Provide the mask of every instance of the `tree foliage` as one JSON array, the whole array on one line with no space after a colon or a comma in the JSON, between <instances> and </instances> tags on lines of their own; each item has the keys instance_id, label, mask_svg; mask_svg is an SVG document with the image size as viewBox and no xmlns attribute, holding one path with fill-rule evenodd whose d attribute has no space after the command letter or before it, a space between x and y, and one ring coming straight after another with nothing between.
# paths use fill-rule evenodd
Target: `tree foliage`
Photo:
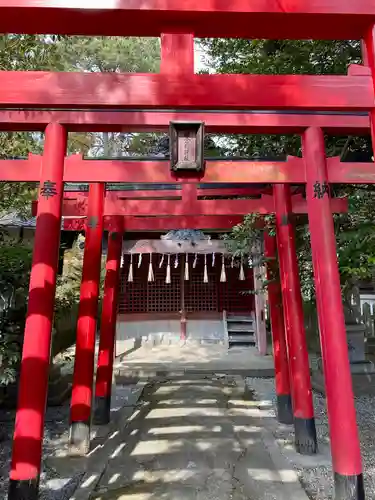
<instances>
[{"instance_id":1,"label":"tree foliage","mask_svg":"<svg viewBox=\"0 0 375 500\"><path fill-rule=\"evenodd\" d=\"M1 35L0 40L0 70L24 71L41 70L51 71L120 72L145 72L158 70L160 49L158 40L116 37L62 37L35 35ZM0 242L0 302L8 289L14 290L20 300L21 310L18 315L16 304L12 304L11 314L3 322L0 309L0 385L13 381L16 375L16 370L20 357L20 345L24 328L24 323L32 249L18 241L2 238ZM156 143L157 139L155 135L150 138L134 134L113 133L103 134L69 134L68 151L94 155L114 155L123 154L132 150L142 150ZM11 212L30 217L31 200L35 198L37 192L35 183L0 183L0 215ZM0 132L0 158L13 158L26 157L30 153L41 154L43 150L43 133ZM55 321L65 314L73 315L79 298L81 275L81 263L75 259L69 270L69 275L58 279L56 298Z\"/></svg>"},{"instance_id":2,"label":"tree foliage","mask_svg":"<svg viewBox=\"0 0 375 500\"><path fill-rule=\"evenodd\" d=\"M159 40L152 38L98 37L75 37L62 38L57 45L57 52L60 66L66 71L101 72L124 72L131 73L136 72L143 73L159 71L160 63L160 47ZM108 132L106 133L78 133L70 134L69 149L72 152L87 154L91 156L124 156L146 152L157 142L158 134L139 134L119 132Z\"/></svg>"},{"instance_id":3,"label":"tree foliage","mask_svg":"<svg viewBox=\"0 0 375 500\"><path fill-rule=\"evenodd\" d=\"M52 37L47 38L37 35L2 35L0 38L0 71L18 71L41 70L47 70L53 65L55 49L56 45ZM24 133L14 132L0 132L0 158L19 157L27 156L29 152L38 153L42 152L41 134ZM0 213L15 211L20 212L24 214L30 211L29 204L31 197L35 196L35 186L25 183L0 183Z\"/></svg>"},{"instance_id":4,"label":"tree foliage","mask_svg":"<svg viewBox=\"0 0 375 500\"><path fill-rule=\"evenodd\" d=\"M39 70L50 71L118 72L157 72L160 64L160 40L151 38L99 37L72 37L33 35L1 35L0 40L0 70L25 71ZM69 133L68 152L88 154L92 156L121 156L133 151L146 150L158 141L156 135L140 138L139 134L118 133L101 134L97 133ZM30 153L41 154L43 150L43 133L0 132L0 158L25 157ZM0 183L0 213L15 211L24 215L30 215L30 199L36 196L35 185L24 183Z\"/></svg>"},{"instance_id":5,"label":"tree foliage","mask_svg":"<svg viewBox=\"0 0 375 500\"><path fill-rule=\"evenodd\" d=\"M243 222L233 227L231 233L223 236L227 247L231 254L235 256L248 256L253 260L254 254L258 254L258 250L262 249L263 232L268 231L271 235L275 235L275 218L273 214L263 216L257 213L252 213L245 216ZM256 255L257 264L259 264L260 255Z\"/></svg>"},{"instance_id":6,"label":"tree foliage","mask_svg":"<svg viewBox=\"0 0 375 500\"><path fill-rule=\"evenodd\" d=\"M207 56L207 62L212 71L220 73L281 74L346 74L348 65L361 63L360 43L356 41L236 40L212 39L201 42ZM375 212L373 187L366 186L333 186L334 195L349 197L350 213L334 216L337 242L338 259L343 287L350 286L353 282L372 279L375 273ZM266 158L284 157L288 155L301 156L301 142L299 136L267 135L241 135L229 137L227 144L232 154ZM326 137L327 156L340 156L343 161L371 161L372 153L370 137ZM302 288L306 298L311 299L314 293L312 275L311 252L307 217L297 219L296 235ZM234 228L231 236L238 244L240 248L247 245L246 235L249 228L250 219L245 219L243 226Z\"/></svg>"},{"instance_id":7,"label":"tree foliage","mask_svg":"<svg viewBox=\"0 0 375 500\"><path fill-rule=\"evenodd\" d=\"M0 235L3 238L0 245L0 356L0 385L6 385L14 381L16 376L16 368L20 360L20 346L22 342L22 334L24 327L26 308L26 301L31 263L31 259L32 249L25 246L19 245L18 241L10 238L3 231Z\"/></svg>"},{"instance_id":8,"label":"tree foliage","mask_svg":"<svg viewBox=\"0 0 375 500\"><path fill-rule=\"evenodd\" d=\"M203 39L201 43L206 54L206 63L212 71L219 73L258 74L346 74L348 63L360 63L361 59L360 43L356 41L275 40L209 39ZM301 145L299 136L271 135L239 135L230 137L230 148L239 154L256 157L276 157L288 155L301 155ZM346 138L332 138L327 143L328 155L339 154L346 142Z\"/></svg>"}]
</instances>

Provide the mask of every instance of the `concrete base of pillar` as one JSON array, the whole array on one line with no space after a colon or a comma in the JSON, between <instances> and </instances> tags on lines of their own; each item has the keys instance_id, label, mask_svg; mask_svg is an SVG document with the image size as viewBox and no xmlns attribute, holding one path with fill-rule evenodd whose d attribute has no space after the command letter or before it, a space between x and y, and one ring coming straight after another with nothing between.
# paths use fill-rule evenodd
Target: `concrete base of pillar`
<instances>
[{"instance_id":1,"label":"concrete base of pillar","mask_svg":"<svg viewBox=\"0 0 375 500\"><path fill-rule=\"evenodd\" d=\"M316 430L314 417L310 419L294 418L295 438L295 444L297 452L303 455L315 455L318 451Z\"/></svg>"},{"instance_id":2,"label":"concrete base of pillar","mask_svg":"<svg viewBox=\"0 0 375 500\"><path fill-rule=\"evenodd\" d=\"M111 399L111 395L110 395L106 397L95 397L95 402L93 422L94 425L107 425L110 421Z\"/></svg>"},{"instance_id":3,"label":"concrete base of pillar","mask_svg":"<svg viewBox=\"0 0 375 500\"><path fill-rule=\"evenodd\" d=\"M9 480L8 496L8 500L38 500L38 492L39 480L35 479L30 480Z\"/></svg>"},{"instance_id":4,"label":"concrete base of pillar","mask_svg":"<svg viewBox=\"0 0 375 500\"><path fill-rule=\"evenodd\" d=\"M287 425L293 425L294 421L291 396L287 394L282 395L277 395L277 418L280 423Z\"/></svg>"},{"instance_id":5,"label":"concrete base of pillar","mask_svg":"<svg viewBox=\"0 0 375 500\"><path fill-rule=\"evenodd\" d=\"M69 449L69 454L75 456L80 456L87 455L90 450L90 422L72 422L70 426Z\"/></svg>"},{"instance_id":6,"label":"concrete base of pillar","mask_svg":"<svg viewBox=\"0 0 375 500\"><path fill-rule=\"evenodd\" d=\"M365 500L364 483L362 474L351 476L346 476L336 473L334 474L335 490L335 500L346 500L350 499L357 500Z\"/></svg>"}]
</instances>

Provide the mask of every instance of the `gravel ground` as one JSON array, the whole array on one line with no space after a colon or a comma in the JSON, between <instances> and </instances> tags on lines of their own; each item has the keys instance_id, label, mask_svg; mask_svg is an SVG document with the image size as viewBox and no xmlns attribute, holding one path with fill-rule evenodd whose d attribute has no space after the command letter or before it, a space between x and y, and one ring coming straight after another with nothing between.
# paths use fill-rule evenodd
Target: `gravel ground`
<instances>
[{"instance_id":1,"label":"gravel ground","mask_svg":"<svg viewBox=\"0 0 375 500\"><path fill-rule=\"evenodd\" d=\"M80 481L82 474L80 473L72 477L60 477L52 468L48 467L44 464L40 482L40 500L65 500L69 498ZM46 418L43 457L45 458L53 453L54 449L63 441L66 441L68 436L69 410L69 403L60 408L47 408ZM0 444L0 498L5 499L7 495L8 479L12 445L12 438L15 412L4 411L0 411L0 425L2 437Z\"/></svg>"},{"instance_id":2,"label":"gravel ground","mask_svg":"<svg viewBox=\"0 0 375 500\"><path fill-rule=\"evenodd\" d=\"M368 498L375 498L375 397L371 396L359 396L355 400L361 443L363 462L365 487ZM333 500L334 496L333 483L333 475L331 467L321 466L313 469L302 469L296 468L299 478L309 497L313 500ZM325 443L329 444L329 437L325 398L321 395L314 392L314 400L315 416L318 439L319 443ZM274 381L271 379L264 379L246 378L246 385L256 392L258 396L264 400L271 400L274 404L276 400L274 386ZM279 440L283 441L287 444L293 444L294 442L292 427L279 426L274 436ZM276 416L274 409L273 411L274 416Z\"/></svg>"},{"instance_id":3,"label":"gravel ground","mask_svg":"<svg viewBox=\"0 0 375 500\"><path fill-rule=\"evenodd\" d=\"M43 462L39 496L39 500L65 500L69 499L81 481L84 474L81 467L74 476L66 477L61 477L52 467L47 465L47 459L52 456L56 456L56 450L63 450L68 444L70 403L69 399L62 407L49 407L46 412L43 451ZM14 423L15 411L0 410L0 500L5 499L7 495L9 470L12 447L12 438ZM113 417L125 405L131 405L135 404L142 391L142 387L135 385L117 386L112 393L111 410ZM72 467L62 467L60 462L59 469L71 472Z\"/></svg>"},{"instance_id":4,"label":"gravel ground","mask_svg":"<svg viewBox=\"0 0 375 500\"><path fill-rule=\"evenodd\" d=\"M355 399L361 441L366 493L368 498L375 498L375 396L360 396ZM312 469L296 469L301 482L310 498L314 500L333 500L333 476L331 467L322 466ZM68 439L69 403L61 407L47 409L44 442L44 458L52 454L55 448ZM71 495L80 481L82 474L78 474L73 477L59 477L53 469L44 465L40 485L40 500L67 500ZM0 498L6 498L10 459L12 443L11 439L13 430L14 418L14 412L0 411ZM322 395L314 393L314 406L318 439L320 443L329 443L328 428L325 399ZM261 400L269 400L275 403L274 381L270 379L263 379L247 378L246 383L249 388L255 391ZM275 433L275 438L288 444L294 444L294 439L291 427L280 426ZM272 415L276 416L274 410Z\"/></svg>"}]
</instances>

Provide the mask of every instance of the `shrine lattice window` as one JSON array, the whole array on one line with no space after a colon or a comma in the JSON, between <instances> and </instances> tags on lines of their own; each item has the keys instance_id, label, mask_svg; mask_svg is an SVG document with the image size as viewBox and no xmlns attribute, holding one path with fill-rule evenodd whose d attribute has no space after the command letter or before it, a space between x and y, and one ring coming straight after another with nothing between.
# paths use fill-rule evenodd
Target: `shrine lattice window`
<instances>
[{"instance_id":1,"label":"shrine lattice window","mask_svg":"<svg viewBox=\"0 0 375 500\"><path fill-rule=\"evenodd\" d=\"M143 255L142 264L138 269L138 255L133 258L133 282L127 281L131 256L125 255L121 278L121 285L119 307L119 314L178 313L184 308L187 313L220 312L224 311L236 313L247 313L253 309L254 297L248 293L253 287L253 281L248 270L246 270L247 278L244 282L239 280L239 266L232 268L228 259L226 263L226 282L220 282L221 266L221 257L217 255L215 266L212 266L211 254L207 259L207 265L208 283L204 283L204 259L203 255L198 256L197 265L193 270L193 255L189 259L189 281L184 281L184 269L185 261L184 256L179 256L178 267L174 267L175 257L171 257L171 283L167 285L166 280L167 257L159 269L159 264L162 255L153 255L153 262L154 282L148 282L149 255Z\"/></svg>"}]
</instances>

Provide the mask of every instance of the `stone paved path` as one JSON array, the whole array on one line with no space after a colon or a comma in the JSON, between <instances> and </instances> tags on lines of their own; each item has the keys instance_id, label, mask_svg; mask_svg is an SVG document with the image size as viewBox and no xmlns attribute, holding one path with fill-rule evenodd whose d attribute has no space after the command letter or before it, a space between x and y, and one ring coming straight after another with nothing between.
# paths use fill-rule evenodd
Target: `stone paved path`
<instances>
[{"instance_id":1,"label":"stone paved path","mask_svg":"<svg viewBox=\"0 0 375 500\"><path fill-rule=\"evenodd\" d=\"M121 439L116 438L118 444L107 460L106 467L96 488L90 498L107 500L308 500L295 473L277 450L277 446L269 447L270 437L265 431L267 414L249 394L244 396L244 386L240 377L199 377L150 382L144 390L143 400L125 428L119 430Z\"/></svg>"},{"instance_id":2,"label":"stone paved path","mask_svg":"<svg viewBox=\"0 0 375 500\"><path fill-rule=\"evenodd\" d=\"M226 345L212 344L201 345L193 341L188 341L173 345L158 345L151 347L146 344L136 348L130 348L132 341L128 340L129 349L125 355L116 358L114 369L115 374L124 375L134 373L142 377L152 377L154 373L162 371L169 373L185 370L209 373L235 373L247 376L274 377L273 356L261 356L255 347L245 348L231 348L229 351Z\"/></svg>"}]
</instances>

